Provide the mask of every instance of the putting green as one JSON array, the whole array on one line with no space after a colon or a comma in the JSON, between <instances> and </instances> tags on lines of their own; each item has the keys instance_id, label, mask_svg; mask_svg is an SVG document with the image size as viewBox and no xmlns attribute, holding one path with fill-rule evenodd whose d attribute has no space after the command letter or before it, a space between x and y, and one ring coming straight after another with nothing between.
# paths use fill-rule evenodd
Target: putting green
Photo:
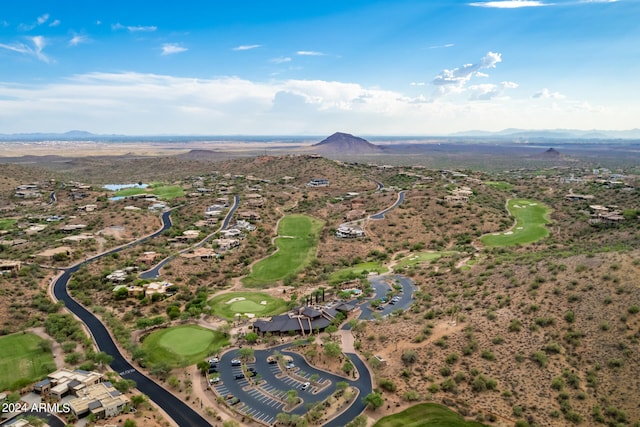
<instances>
[{"instance_id":1,"label":"putting green","mask_svg":"<svg viewBox=\"0 0 640 427\"><path fill-rule=\"evenodd\" d=\"M187 366L196 363L211 354L218 351L223 347L229 344L229 340L223 333L193 325L186 325L160 330L152 333L145 338L142 345L147 354L147 360L152 363L165 363L172 367L181 366Z\"/></svg>"},{"instance_id":2,"label":"putting green","mask_svg":"<svg viewBox=\"0 0 640 427\"><path fill-rule=\"evenodd\" d=\"M237 313L256 313L260 312L265 311L267 307L266 304L255 303L254 301L248 300L244 300L242 301L237 301L230 304L231 310Z\"/></svg>"},{"instance_id":3,"label":"putting green","mask_svg":"<svg viewBox=\"0 0 640 427\"><path fill-rule=\"evenodd\" d=\"M279 298L275 298L267 294L258 292L232 292L213 297L208 303L211 307L212 313L221 317L228 319L233 319L238 314L244 314L260 316L269 316L279 314L287 310L287 303L283 300Z\"/></svg>"},{"instance_id":4,"label":"putting green","mask_svg":"<svg viewBox=\"0 0 640 427\"><path fill-rule=\"evenodd\" d=\"M509 230L505 232L488 234L481 237L480 240L485 246L490 247L511 246L536 242L548 236L549 232L545 225L549 223L548 215L552 211L549 207L539 202L523 199L510 199L507 204L507 208L510 214L515 218L516 222L514 226Z\"/></svg>"}]
</instances>

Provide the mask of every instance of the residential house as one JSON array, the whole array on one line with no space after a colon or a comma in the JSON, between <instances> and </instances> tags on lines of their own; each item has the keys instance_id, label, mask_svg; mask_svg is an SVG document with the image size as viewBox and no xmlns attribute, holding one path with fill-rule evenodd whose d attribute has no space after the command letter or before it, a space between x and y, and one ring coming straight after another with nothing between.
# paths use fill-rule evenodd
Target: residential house
<instances>
[{"instance_id":1,"label":"residential house","mask_svg":"<svg viewBox=\"0 0 640 427\"><path fill-rule=\"evenodd\" d=\"M309 181L306 185L309 187L325 187L329 186L329 180L325 178L314 178Z\"/></svg>"},{"instance_id":2,"label":"residential house","mask_svg":"<svg viewBox=\"0 0 640 427\"><path fill-rule=\"evenodd\" d=\"M91 385L81 390L76 394L76 398L69 401L68 404L72 413L78 418L91 414L97 419L101 419L113 417L119 415L124 410L125 406L129 404L130 400L114 387L109 381Z\"/></svg>"},{"instance_id":3,"label":"residential house","mask_svg":"<svg viewBox=\"0 0 640 427\"><path fill-rule=\"evenodd\" d=\"M242 219L243 219L247 221L258 221L262 220L260 214L254 211L240 211L242 212L238 212L238 216Z\"/></svg>"},{"instance_id":4,"label":"residential house","mask_svg":"<svg viewBox=\"0 0 640 427\"><path fill-rule=\"evenodd\" d=\"M154 251L145 251L147 252L143 252L137 259L136 262L144 264L148 266L151 266L154 262L160 255L160 254Z\"/></svg>"},{"instance_id":5,"label":"residential house","mask_svg":"<svg viewBox=\"0 0 640 427\"><path fill-rule=\"evenodd\" d=\"M0 260L0 274L5 274L16 273L20 271L22 264L20 261L6 260Z\"/></svg>"},{"instance_id":6,"label":"residential house","mask_svg":"<svg viewBox=\"0 0 640 427\"><path fill-rule=\"evenodd\" d=\"M240 246L240 241L237 239L233 239L221 238L213 241L213 243L219 251L227 251Z\"/></svg>"},{"instance_id":7,"label":"residential house","mask_svg":"<svg viewBox=\"0 0 640 427\"><path fill-rule=\"evenodd\" d=\"M60 400L65 396L71 394L77 396L80 391L85 388L98 383L102 381L103 375L97 372L92 372L81 370L71 370L66 368L62 368L49 374L45 380L39 382L34 385L34 391L38 393L52 397L55 400Z\"/></svg>"},{"instance_id":8,"label":"residential house","mask_svg":"<svg viewBox=\"0 0 640 427\"><path fill-rule=\"evenodd\" d=\"M336 231L336 237L340 238L349 239L357 238L365 236L365 232L362 228L357 226L353 226L341 225Z\"/></svg>"}]
</instances>

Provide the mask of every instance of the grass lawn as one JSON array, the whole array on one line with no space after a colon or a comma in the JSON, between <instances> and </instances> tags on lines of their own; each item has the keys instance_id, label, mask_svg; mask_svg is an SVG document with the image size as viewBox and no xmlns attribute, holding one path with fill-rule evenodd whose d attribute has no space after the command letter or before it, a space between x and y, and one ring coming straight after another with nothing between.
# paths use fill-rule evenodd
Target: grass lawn
<instances>
[{"instance_id":1,"label":"grass lawn","mask_svg":"<svg viewBox=\"0 0 640 427\"><path fill-rule=\"evenodd\" d=\"M487 427L480 423L472 421L466 421L458 414L441 405L430 403L426 403L413 406L399 413L384 417L374 424L374 427L472 427Z\"/></svg>"},{"instance_id":2,"label":"grass lawn","mask_svg":"<svg viewBox=\"0 0 640 427\"><path fill-rule=\"evenodd\" d=\"M524 199L513 199L508 201L507 208L510 213L516 220L515 226L507 232L489 234L481 237L480 239L483 244L488 247L511 246L515 245L532 243L542 239L548 236L549 232L545 225L549 223L548 216L551 210L542 203Z\"/></svg>"},{"instance_id":3,"label":"grass lawn","mask_svg":"<svg viewBox=\"0 0 640 427\"><path fill-rule=\"evenodd\" d=\"M10 230L14 225L17 221L16 219L0 219L0 230Z\"/></svg>"},{"instance_id":4,"label":"grass lawn","mask_svg":"<svg viewBox=\"0 0 640 427\"><path fill-rule=\"evenodd\" d=\"M329 284L336 284L361 277L364 272L376 272L379 274L387 273L388 269L383 266L381 262L371 261L373 262L368 262L357 264L347 268L334 271L329 277Z\"/></svg>"},{"instance_id":5,"label":"grass lawn","mask_svg":"<svg viewBox=\"0 0 640 427\"><path fill-rule=\"evenodd\" d=\"M19 333L0 337L0 390L15 390L43 378L49 373L55 370L56 367L50 350L44 351L39 345L43 340L39 337L33 334L27 333Z\"/></svg>"},{"instance_id":6,"label":"grass lawn","mask_svg":"<svg viewBox=\"0 0 640 427\"><path fill-rule=\"evenodd\" d=\"M428 261L430 262L438 259L443 256L452 255L456 253L452 251L442 251L440 252L423 252L413 253L401 259L394 268L397 271L403 268L408 267L414 266Z\"/></svg>"},{"instance_id":7,"label":"grass lawn","mask_svg":"<svg viewBox=\"0 0 640 427\"><path fill-rule=\"evenodd\" d=\"M282 313L287 310L287 302L281 299L272 297L264 293L252 292L233 292L216 296L208 301L214 314L227 319L233 319L236 313L246 314L251 313L261 317L270 316Z\"/></svg>"},{"instance_id":8,"label":"grass lawn","mask_svg":"<svg viewBox=\"0 0 640 427\"><path fill-rule=\"evenodd\" d=\"M155 183L145 189L141 188L126 188L115 192L113 196L119 197L123 197L130 196L138 194L147 193L153 194L162 199L169 200L185 195L182 187L178 186L168 186L156 183Z\"/></svg>"},{"instance_id":9,"label":"grass lawn","mask_svg":"<svg viewBox=\"0 0 640 427\"><path fill-rule=\"evenodd\" d=\"M505 191L509 191L513 189L515 187L511 184L506 182L501 182L485 181L484 184L497 189Z\"/></svg>"},{"instance_id":10,"label":"grass lawn","mask_svg":"<svg viewBox=\"0 0 640 427\"><path fill-rule=\"evenodd\" d=\"M229 344L229 340L223 333L193 325L186 325L163 329L150 334L143 340L142 347L147 353L146 359L150 364L163 363L173 367L192 365L212 354L216 353L225 346Z\"/></svg>"},{"instance_id":11,"label":"grass lawn","mask_svg":"<svg viewBox=\"0 0 640 427\"><path fill-rule=\"evenodd\" d=\"M288 215L281 219L278 228L278 237L275 241L278 250L270 256L256 263L248 276L243 279L244 285L257 287L272 284L303 269L315 256L319 233L323 225L322 221L306 215Z\"/></svg>"}]
</instances>

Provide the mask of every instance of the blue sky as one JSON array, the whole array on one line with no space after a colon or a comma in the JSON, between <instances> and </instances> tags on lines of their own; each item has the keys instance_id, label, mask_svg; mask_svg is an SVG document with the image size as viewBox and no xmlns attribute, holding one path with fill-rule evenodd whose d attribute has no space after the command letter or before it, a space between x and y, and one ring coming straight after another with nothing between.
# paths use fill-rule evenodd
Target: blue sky
<instances>
[{"instance_id":1,"label":"blue sky","mask_svg":"<svg viewBox=\"0 0 640 427\"><path fill-rule=\"evenodd\" d=\"M357 0L291 1L128 1L25 0L2 3L0 20L0 133L85 131L136 135L169 134L323 135L339 131L365 135L435 135L475 129L529 128L628 129L639 126L640 108L640 0L502 0L488 1L420 0L368 1Z\"/></svg>"}]
</instances>

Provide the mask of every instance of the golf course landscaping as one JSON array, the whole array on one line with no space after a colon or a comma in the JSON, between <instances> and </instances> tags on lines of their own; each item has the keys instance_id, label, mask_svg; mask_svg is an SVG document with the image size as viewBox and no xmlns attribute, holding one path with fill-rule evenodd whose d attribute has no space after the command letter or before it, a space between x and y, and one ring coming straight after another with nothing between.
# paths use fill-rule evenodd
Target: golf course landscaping
<instances>
[{"instance_id":1,"label":"golf course landscaping","mask_svg":"<svg viewBox=\"0 0 640 427\"><path fill-rule=\"evenodd\" d=\"M320 220L306 215L297 214L284 216L280 221L278 227L278 236L275 240L276 251L268 257L256 263L253 267L251 273L242 280L245 286L254 287L266 287L298 272L310 263L315 256L320 231L324 223Z\"/></svg>"},{"instance_id":2,"label":"golf course landscaping","mask_svg":"<svg viewBox=\"0 0 640 427\"><path fill-rule=\"evenodd\" d=\"M184 195L184 189L180 186L174 186L164 185L160 183L152 183L146 188L139 188L135 187L131 188L127 188L119 190L114 193L114 197L125 197L145 193L152 194L163 200L170 200Z\"/></svg>"},{"instance_id":3,"label":"golf course landscaping","mask_svg":"<svg viewBox=\"0 0 640 427\"><path fill-rule=\"evenodd\" d=\"M243 315L249 317L264 317L279 314L287 310L287 303L283 300L263 293L253 292L233 292L216 296L209 301L209 304L212 308L212 314L230 320L239 315Z\"/></svg>"},{"instance_id":4,"label":"golf course landscaping","mask_svg":"<svg viewBox=\"0 0 640 427\"><path fill-rule=\"evenodd\" d=\"M146 360L148 364L158 364L163 363L171 367L187 366L197 363L210 355L218 352L225 346L229 345L229 338L221 332L194 325L184 325L158 330L145 337L142 343L142 347L146 354Z\"/></svg>"},{"instance_id":5,"label":"golf course landscaping","mask_svg":"<svg viewBox=\"0 0 640 427\"><path fill-rule=\"evenodd\" d=\"M0 337L0 390L15 390L41 379L56 368L49 345L42 339L34 334L26 333L19 333Z\"/></svg>"},{"instance_id":6,"label":"golf course landscaping","mask_svg":"<svg viewBox=\"0 0 640 427\"><path fill-rule=\"evenodd\" d=\"M430 251L426 252L422 252L412 253L403 258L399 259L394 269L396 271L400 271L406 267L410 267L424 263L434 261L444 256L454 255L457 252L451 251L441 251L437 252Z\"/></svg>"},{"instance_id":7,"label":"golf course landscaping","mask_svg":"<svg viewBox=\"0 0 640 427\"><path fill-rule=\"evenodd\" d=\"M480 240L486 247L498 247L532 243L540 240L548 236L549 232L546 226L549 222L548 217L551 211L548 207L541 203L534 201L523 199L512 199L507 202L507 208L511 216L515 218L515 225L509 230L504 232L488 234L481 237Z\"/></svg>"},{"instance_id":8,"label":"golf course landscaping","mask_svg":"<svg viewBox=\"0 0 640 427\"><path fill-rule=\"evenodd\" d=\"M384 267L380 261L373 261L369 262L361 263L349 267L332 272L329 278L329 284L336 284L362 277L368 273L373 272L380 274L385 274L388 270L388 268Z\"/></svg>"},{"instance_id":9,"label":"golf course landscaping","mask_svg":"<svg viewBox=\"0 0 640 427\"><path fill-rule=\"evenodd\" d=\"M441 405L432 403L423 403L411 407L399 413L384 417L374 424L374 427L487 427L483 424L472 421L467 421L458 414Z\"/></svg>"}]
</instances>

